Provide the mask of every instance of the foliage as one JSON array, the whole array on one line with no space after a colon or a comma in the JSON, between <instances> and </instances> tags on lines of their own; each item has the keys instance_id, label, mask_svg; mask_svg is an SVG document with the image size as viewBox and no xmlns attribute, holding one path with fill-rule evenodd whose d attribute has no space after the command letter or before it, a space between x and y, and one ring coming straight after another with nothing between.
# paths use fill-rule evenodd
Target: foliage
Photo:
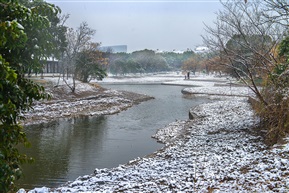
<instances>
[{"instance_id":1,"label":"foliage","mask_svg":"<svg viewBox=\"0 0 289 193\"><path fill-rule=\"evenodd\" d=\"M39 0L37 1L26 1L22 0L21 2L25 5L25 9L19 10L15 7L6 6L1 13L1 18L8 22L17 22L19 26L25 30L26 37L25 41L25 45L21 49L13 50L15 49L10 50L1 48L2 55L5 55L5 58L13 58L13 63L21 63L21 69L25 72L32 72L30 71L38 72L42 72L42 65L41 60L45 60L48 56L55 55L59 52L55 45L60 42L64 42L64 40L59 36L63 36L64 33L51 34L56 31L57 31L56 23L58 23L57 16L60 11L60 9L51 4L45 3ZM32 15L25 14L28 10ZM62 28L57 30L63 31ZM21 58L17 57L21 54ZM44 24L46 27L42 28ZM6 60L10 63L12 61ZM62 47L66 45L60 45Z\"/></svg>"},{"instance_id":2,"label":"foliage","mask_svg":"<svg viewBox=\"0 0 289 193\"><path fill-rule=\"evenodd\" d=\"M76 78L83 82L90 82L91 79L96 79L101 80L107 75L104 67L107 63L107 59L102 57L102 53L98 49L99 44L92 43L92 44L79 53L76 59Z\"/></svg>"},{"instance_id":3,"label":"foliage","mask_svg":"<svg viewBox=\"0 0 289 193\"><path fill-rule=\"evenodd\" d=\"M279 54L282 58L283 57L289 58L289 36L286 36L282 41L280 44L279 49Z\"/></svg>"},{"instance_id":4,"label":"foliage","mask_svg":"<svg viewBox=\"0 0 289 193\"><path fill-rule=\"evenodd\" d=\"M188 51L181 54L173 52L157 53L155 51L146 49L144 50L136 51L130 54L128 53L111 53L109 57L110 58L109 63L109 71L113 74L119 74L123 75L129 73L148 73L155 72L168 71L173 69L177 69L179 70L183 62L194 54L192 51Z\"/></svg>"},{"instance_id":5,"label":"foliage","mask_svg":"<svg viewBox=\"0 0 289 193\"><path fill-rule=\"evenodd\" d=\"M105 63L105 61L102 57L100 53L93 48L91 40L93 35L95 34L95 30L89 28L87 22L82 22L79 27L75 30L72 28L69 29L66 34L67 42L67 46L63 54L62 61L64 65L65 70L62 72L72 76L72 84L68 84L65 80L66 84L71 90L74 94L76 87L76 79L78 78L81 80L86 82L89 81L89 76L91 75L101 79L106 75L105 70L99 67L99 62L102 61L101 63ZM98 45L97 43L93 45Z\"/></svg>"},{"instance_id":6,"label":"foliage","mask_svg":"<svg viewBox=\"0 0 289 193\"><path fill-rule=\"evenodd\" d=\"M263 93L266 100L269 104L267 107L259 103L255 104L254 106L257 113L262 119L262 123L268 130L266 137L267 143L271 145L277 142L281 138L286 136L289 132L289 70L289 56L286 51L289 45L288 41L288 37L284 37L286 38L281 42L279 49L279 60L270 74L268 75L266 84L264 86Z\"/></svg>"},{"instance_id":7,"label":"foliage","mask_svg":"<svg viewBox=\"0 0 289 193\"><path fill-rule=\"evenodd\" d=\"M212 73L210 72L217 73L220 77L222 74L231 75L233 74L231 69L224 65L220 65L220 63L223 63L222 58L221 58L217 55L213 54L215 53L209 53L211 54L207 54L206 58L201 62L201 69L205 70L207 74Z\"/></svg>"},{"instance_id":8,"label":"foliage","mask_svg":"<svg viewBox=\"0 0 289 193\"><path fill-rule=\"evenodd\" d=\"M24 74L28 69L32 69L36 71L40 69L40 59L44 58L50 55L54 49L54 45L50 41L52 37L49 31L50 23L48 17L40 15L40 11L52 15L57 15L59 11L55 6L44 2L39 6L30 7L30 9L17 1L5 1L1 0L0 3L0 67L0 131L0 191L5 192L12 191L15 187L14 181L21 177L21 171L20 164L29 161L26 155L20 154L16 147L19 144L28 145L25 133L22 131L22 127L18 121L24 118L21 115L22 112L30 109L33 101L43 99L49 96L44 93L44 89L31 81L25 78Z\"/></svg>"},{"instance_id":9,"label":"foliage","mask_svg":"<svg viewBox=\"0 0 289 193\"><path fill-rule=\"evenodd\" d=\"M195 56L195 57L190 58L185 61L184 62L182 68L183 71L192 71L193 73L194 75L195 73L198 67L199 68L200 68L200 64L201 60L199 56Z\"/></svg>"},{"instance_id":10,"label":"foliage","mask_svg":"<svg viewBox=\"0 0 289 193\"><path fill-rule=\"evenodd\" d=\"M131 56L132 60L141 65L142 70L147 73L153 72L157 72L164 71L168 70L168 66L166 60L162 57L161 56L156 54L154 51L145 49L146 50L137 51L133 52Z\"/></svg>"},{"instance_id":11,"label":"foliage","mask_svg":"<svg viewBox=\"0 0 289 193\"><path fill-rule=\"evenodd\" d=\"M115 75L129 73L127 72L126 61L128 61L129 60L130 54L124 53L109 53L108 58L109 56L109 65L108 63L110 73L115 74ZM137 64L132 64L131 70L134 74L135 73L139 71Z\"/></svg>"},{"instance_id":12,"label":"foliage","mask_svg":"<svg viewBox=\"0 0 289 193\"><path fill-rule=\"evenodd\" d=\"M27 31L28 38L28 42L30 41L35 42L36 40L38 45L41 41L41 43L46 44L48 43L54 46L51 46L45 50L45 51L48 56L52 56L58 59L60 58L60 54L63 52L67 45L65 34L67 30L67 27L62 24L60 15L61 11L60 8L53 5L54 4L48 4L43 2L45 1L41 0L36 0L30 1L24 0L20 0L21 3L30 9L34 9L36 14L37 14L49 20L49 27L45 29L42 29L39 33L32 30L34 33L30 33ZM54 9L47 9L47 5L52 6L50 7ZM44 30L46 35L44 37L43 34Z\"/></svg>"},{"instance_id":13,"label":"foliage","mask_svg":"<svg viewBox=\"0 0 289 193\"><path fill-rule=\"evenodd\" d=\"M194 56L195 53L192 51L188 50L183 53L169 52L160 53L161 56L164 57L168 64L171 69L174 69L179 70L182 66L184 62L185 61Z\"/></svg>"}]
</instances>

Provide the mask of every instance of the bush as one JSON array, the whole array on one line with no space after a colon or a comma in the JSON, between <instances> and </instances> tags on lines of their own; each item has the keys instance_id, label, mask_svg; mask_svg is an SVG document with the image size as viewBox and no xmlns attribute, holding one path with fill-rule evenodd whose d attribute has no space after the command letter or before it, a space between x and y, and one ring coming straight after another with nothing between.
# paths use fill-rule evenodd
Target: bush
<instances>
[{"instance_id":1,"label":"bush","mask_svg":"<svg viewBox=\"0 0 289 193\"><path fill-rule=\"evenodd\" d=\"M267 129L266 139L267 145L272 145L278 142L278 140L286 136L289 132L289 71L287 65L284 69L284 65L278 65L273 71L272 75L268 77L268 83L264 86L263 93L264 97L268 104L269 105L265 105L261 103L257 103L253 104L253 109L254 107L256 113L261 119L261 125ZM280 70L280 66L282 66L282 70Z\"/></svg>"}]
</instances>

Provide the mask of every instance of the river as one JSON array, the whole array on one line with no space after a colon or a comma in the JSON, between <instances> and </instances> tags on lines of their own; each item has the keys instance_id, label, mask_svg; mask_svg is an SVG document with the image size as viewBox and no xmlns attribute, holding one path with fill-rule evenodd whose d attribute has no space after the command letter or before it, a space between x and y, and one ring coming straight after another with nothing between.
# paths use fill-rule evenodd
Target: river
<instances>
[{"instance_id":1,"label":"river","mask_svg":"<svg viewBox=\"0 0 289 193\"><path fill-rule=\"evenodd\" d=\"M26 150L26 154L35 158L35 163L28 165L24 165L24 176L19 182L21 187L29 189L36 187L56 187L68 181L74 180L79 176L85 175L93 173L95 168L110 168L126 163L130 160L150 154L164 146L150 137L160 128L176 120L184 120L188 118L188 110L192 107L208 101L208 99L202 98L186 98L180 93L184 86L169 86L157 84L149 85L121 85L105 84L103 87L121 90L126 90L149 95L155 97L155 99L144 102L118 114L98 117L92 117L88 116L72 119L61 119L48 124L44 124L31 127L25 129L28 138L32 145L32 147Z\"/></svg>"}]
</instances>

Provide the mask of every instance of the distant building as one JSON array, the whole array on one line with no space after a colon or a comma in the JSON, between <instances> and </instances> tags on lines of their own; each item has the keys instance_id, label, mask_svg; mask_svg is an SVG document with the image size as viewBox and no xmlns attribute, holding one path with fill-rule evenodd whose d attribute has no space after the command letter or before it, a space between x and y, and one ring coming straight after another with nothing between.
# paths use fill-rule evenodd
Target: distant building
<instances>
[{"instance_id":1,"label":"distant building","mask_svg":"<svg viewBox=\"0 0 289 193\"><path fill-rule=\"evenodd\" d=\"M49 58L45 61L43 61L43 73L60 73L61 69L60 71L60 68L58 60L50 58Z\"/></svg>"},{"instance_id":2,"label":"distant building","mask_svg":"<svg viewBox=\"0 0 289 193\"><path fill-rule=\"evenodd\" d=\"M165 51L157 49L156 51L155 49L155 53L165 53Z\"/></svg>"},{"instance_id":3,"label":"distant building","mask_svg":"<svg viewBox=\"0 0 289 193\"><path fill-rule=\"evenodd\" d=\"M127 53L127 45L117 45L113 46L102 46L98 49L101 51L105 52L120 53Z\"/></svg>"},{"instance_id":4,"label":"distant building","mask_svg":"<svg viewBox=\"0 0 289 193\"><path fill-rule=\"evenodd\" d=\"M185 52L181 50L175 50L175 49L171 51L165 51L157 49L156 51L155 49L155 53L167 53L172 52L178 54L182 54Z\"/></svg>"},{"instance_id":5,"label":"distant building","mask_svg":"<svg viewBox=\"0 0 289 193\"><path fill-rule=\"evenodd\" d=\"M195 48L194 52L197 53L204 53L209 51L209 48L204 46L199 46Z\"/></svg>"},{"instance_id":6,"label":"distant building","mask_svg":"<svg viewBox=\"0 0 289 193\"><path fill-rule=\"evenodd\" d=\"M174 50L171 52L178 54L183 54L185 52L182 50Z\"/></svg>"}]
</instances>

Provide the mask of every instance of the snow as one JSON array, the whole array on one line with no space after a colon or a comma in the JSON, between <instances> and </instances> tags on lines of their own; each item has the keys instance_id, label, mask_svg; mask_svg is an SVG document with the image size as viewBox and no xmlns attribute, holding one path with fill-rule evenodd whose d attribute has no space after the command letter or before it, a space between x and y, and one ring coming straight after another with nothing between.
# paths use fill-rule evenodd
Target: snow
<instances>
[{"instance_id":1,"label":"snow","mask_svg":"<svg viewBox=\"0 0 289 193\"><path fill-rule=\"evenodd\" d=\"M47 87L47 91L55 94L52 101L40 101L36 102L33 106L33 110L27 112L23 112L23 116L26 118L23 122L24 125L44 123L60 118L73 117L88 115L94 116L115 114L132 106L137 102L132 98L127 96L127 95L124 91L108 90L100 90L96 87L90 84L81 83L77 81L75 95L71 94L71 91L68 86L66 86L64 82L60 81L57 87L56 86L59 78L52 78L46 77L45 80L52 82L53 86ZM140 100L146 100L151 97L143 95L142 96L138 96ZM54 93L49 90L54 89ZM82 95L78 98L77 95ZM58 89L59 92L55 92Z\"/></svg>"},{"instance_id":2,"label":"snow","mask_svg":"<svg viewBox=\"0 0 289 193\"><path fill-rule=\"evenodd\" d=\"M186 121L180 121L180 120L173 123L171 123L165 127L158 130L155 135L151 136L154 138L158 140L158 142L164 143L169 140L171 140L171 141L178 137L181 133L181 131L185 128L181 125L185 125Z\"/></svg>"},{"instance_id":3,"label":"snow","mask_svg":"<svg viewBox=\"0 0 289 193\"><path fill-rule=\"evenodd\" d=\"M84 100L64 101L60 101L56 103L51 104L43 103L39 103L33 106L34 110L25 113L24 116L26 117L25 124L33 123L34 124L39 123L43 123L52 120L56 118L62 118L70 116L91 115L107 115L117 113L132 106L133 105L133 101L120 97L116 97L116 95L98 99L96 95L94 98Z\"/></svg>"},{"instance_id":4,"label":"snow","mask_svg":"<svg viewBox=\"0 0 289 193\"><path fill-rule=\"evenodd\" d=\"M221 87L210 87L192 88L187 88L183 89L183 92L197 95L201 94L214 95L238 96L254 96L254 95L253 91L246 87L227 87L223 86Z\"/></svg>"},{"instance_id":5,"label":"snow","mask_svg":"<svg viewBox=\"0 0 289 193\"><path fill-rule=\"evenodd\" d=\"M129 83L134 84L140 83L153 84L158 83L165 84L178 85L199 86L204 86L204 84L209 84L207 85L213 86L215 82L228 82L227 77L217 78L213 75L209 76L201 73L197 73L196 75L191 75L189 80L184 78L186 77L181 73L183 72L166 72L168 73L156 74L142 74L140 75L130 74L122 78L116 77L110 75L106 78L105 78L99 83ZM202 80L202 83L198 82Z\"/></svg>"},{"instance_id":6,"label":"snow","mask_svg":"<svg viewBox=\"0 0 289 193\"><path fill-rule=\"evenodd\" d=\"M200 105L190 110L194 117L190 120L180 120L159 129L153 137L165 144L163 148L145 157L135 159L126 164L110 169L95 169L93 174L80 177L73 182L69 182L60 187L53 189L43 187L29 191L30 193L47 192L223 192L289 192L289 156L288 158L289 147L288 143L278 147L268 148L263 142L263 138L257 134L255 128L259 123L259 119L254 114L246 96L250 95L247 89L239 87L230 89L227 87L218 87L208 86L208 82L200 81L207 87L194 87L186 89L186 92L206 94L216 94L219 96L218 100L213 100L209 103ZM22 188L21 193L25 192Z\"/></svg>"}]
</instances>

